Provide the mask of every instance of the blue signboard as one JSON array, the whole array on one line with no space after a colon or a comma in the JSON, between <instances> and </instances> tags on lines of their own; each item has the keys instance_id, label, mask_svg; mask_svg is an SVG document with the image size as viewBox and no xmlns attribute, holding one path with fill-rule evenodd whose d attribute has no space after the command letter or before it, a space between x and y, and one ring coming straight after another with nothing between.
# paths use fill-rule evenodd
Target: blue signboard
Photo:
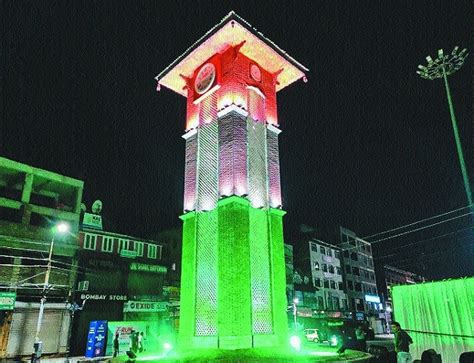
<instances>
[{"instance_id":1,"label":"blue signboard","mask_svg":"<svg viewBox=\"0 0 474 363\"><path fill-rule=\"evenodd\" d=\"M107 329L107 321L91 321L90 323L87 341L87 344L85 356L89 358L104 356L106 347L105 345L106 341Z\"/></svg>"}]
</instances>

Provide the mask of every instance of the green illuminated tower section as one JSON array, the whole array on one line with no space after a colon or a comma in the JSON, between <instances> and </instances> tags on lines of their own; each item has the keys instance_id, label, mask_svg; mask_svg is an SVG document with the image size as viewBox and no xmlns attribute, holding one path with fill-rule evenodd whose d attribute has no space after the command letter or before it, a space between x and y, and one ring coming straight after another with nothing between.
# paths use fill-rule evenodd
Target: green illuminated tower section
<instances>
[{"instance_id":1,"label":"green illuminated tower section","mask_svg":"<svg viewBox=\"0 0 474 363\"><path fill-rule=\"evenodd\" d=\"M254 29L244 20L232 12L170 65L157 77L158 83L186 97L187 101L186 133L182 136L186 141L183 229L183 238L179 340L183 347L233 349L281 345L287 341L287 329L282 218L284 214L281 201L278 138L279 132L275 93L304 76L305 68Z\"/></svg>"}]
</instances>

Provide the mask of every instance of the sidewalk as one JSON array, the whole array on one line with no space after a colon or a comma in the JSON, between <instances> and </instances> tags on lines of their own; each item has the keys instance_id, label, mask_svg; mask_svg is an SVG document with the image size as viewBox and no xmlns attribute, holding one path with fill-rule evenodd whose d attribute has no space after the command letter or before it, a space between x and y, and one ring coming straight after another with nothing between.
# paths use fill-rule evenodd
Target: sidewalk
<instances>
[{"instance_id":1,"label":"sidewalk","mask_svg":"<svg viewBox=\"0 0 474 363\"><path fill-rule=\"evenodd\" d=\"M95 358L86 358L85 356L79 357L68 357L70 358L62 357L52 357L44 356L46 357L40 359L40 363L72 363L93 362L104 362L108 360L112 359L112 356L99 357ZM30 358L29 358L24 357L21 361L22 362L30 362Z\"/></svg>"}]
</instances>

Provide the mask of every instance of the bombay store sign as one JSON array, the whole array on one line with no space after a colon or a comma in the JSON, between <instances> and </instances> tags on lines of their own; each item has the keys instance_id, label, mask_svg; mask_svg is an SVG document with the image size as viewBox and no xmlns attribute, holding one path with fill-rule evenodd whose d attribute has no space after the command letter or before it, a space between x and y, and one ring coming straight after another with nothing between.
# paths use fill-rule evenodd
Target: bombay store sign
<instances>
[{"instance_id":1,"label":"bombay store sign","mask_svg":"<svg viewBox=\"0 0 474 363\"><path fill-rule=\"evenodd\" d=\"M121 295L101 294L81 294L81 298L82 300L103 301L127 301L128 299L127 295Z\"/></svg>"}]
</instances>

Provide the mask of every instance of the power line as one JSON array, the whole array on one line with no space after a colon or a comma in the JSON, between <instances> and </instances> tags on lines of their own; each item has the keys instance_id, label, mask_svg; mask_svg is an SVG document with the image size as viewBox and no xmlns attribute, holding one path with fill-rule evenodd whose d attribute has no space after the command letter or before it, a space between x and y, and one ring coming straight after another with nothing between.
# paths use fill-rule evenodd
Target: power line
<instances>
[{"instance_id":1,"label":"power line","mask_svg":"<svg viewBox=\"0 0 474 363\"><path fill-rule=\"evenodd\" d=\"M448 222L457 219L473 214L474 212L470 212L454 217L425 226L404 232L391 236L370 242L372 245L386 240L395 238L404 235L422 230L428 228Z\"/></svg>"},{"instance_id":2,"label":"power line","mask_svg":"<svg viewBox=\"0 0 474 363\"><path fill-rule=\"evenodd\" d=\"M466 206L447 212L421 220L405 225L388 230L373 234L362 238L363 239L365 239L373 237L379 235L384 234L411 226L417 224L449 214L454 213L467 208L471 208L473 206Z\"/></svg>"},{"instance_id":3,"label":"power line","mask_svg":"<svg viewBox=\"0 0 474 363\"><path fill-rule=\"evenodd\" d=\"M474 228L474 227L468 227L448 233L442 235L427 239L425 239L412 243L396 247L392 250L397 250L402 248L406 248L412 246L425 242L434 240L442 238L447 236L465 231ZM391 254L382 256L372 257L375 259L380 259L393 256L398 254L401 252L399 252ZM465 236L467 237L460 237L462 238L466 238L470 236Z\"/></svg>"}]
</instances>

